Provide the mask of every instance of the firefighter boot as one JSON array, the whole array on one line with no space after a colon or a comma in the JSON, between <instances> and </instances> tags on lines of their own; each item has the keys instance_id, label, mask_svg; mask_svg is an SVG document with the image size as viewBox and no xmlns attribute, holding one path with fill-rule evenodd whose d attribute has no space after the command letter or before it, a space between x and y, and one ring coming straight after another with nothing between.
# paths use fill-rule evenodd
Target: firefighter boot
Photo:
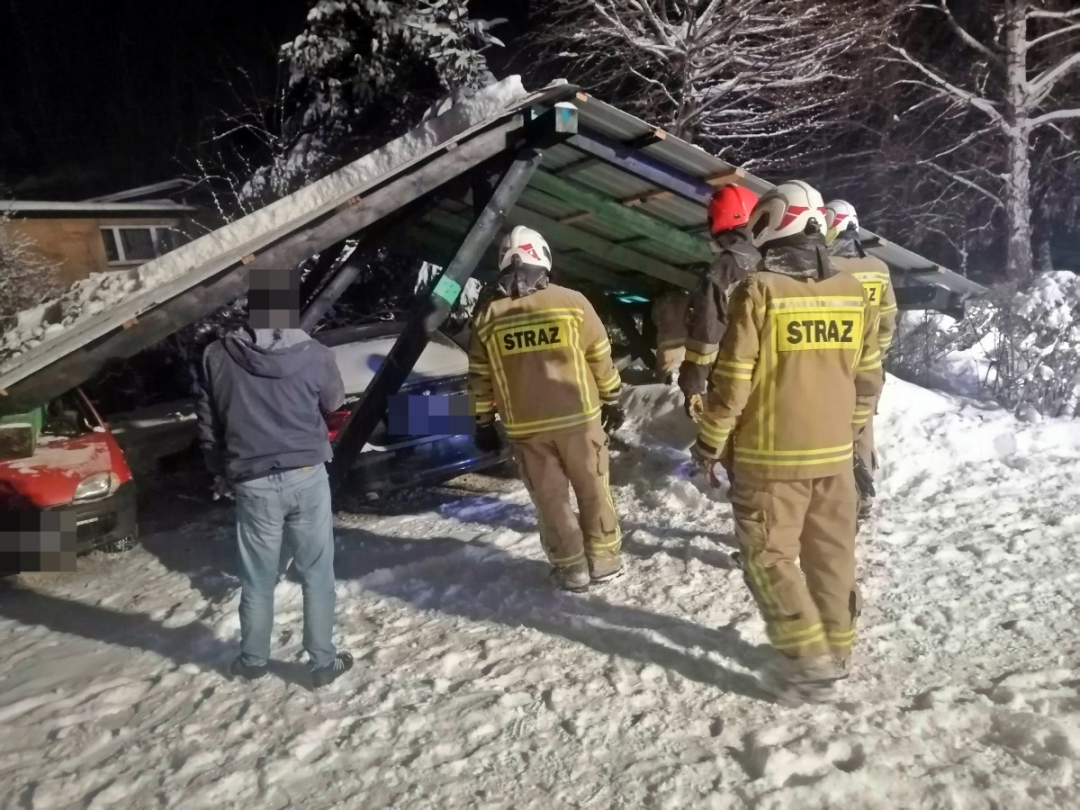
<instances>
[{"instance_id":1,"label":"firefighter boot","mask_svg":"<svg viewBox=\"0 0 1080 810\"><path fill-rule=\"evenodd\" d=\"M783 655L776 664L767 671L762 679L762 686L779 704L791 707L812 703L827 703L835 699L835 683L845 677L844 673L840 670L832 656L817 656L810 658L791 658Z\"/></svg>"},{"instance_id":2,"label":"firefighter boot","mask_svg":"<svg viewBox=\"0 0 1080 810\"><path fill-rule=\"evenodd\" d=\"M593 583L600 583L614 578L622 574L624 569L621 556L616 556L612 557L600 557L589 560L591 579Z\"/></svg>"},{"instance_id":3,"label":"firefighter boot","mask_svg":"<svg viewBox=\"0 0 1080 810\"><path fill-rule=\"evenodd\" d=\"M566 567L556 567L552 569L552 577L563 590L576 593L587 591L591 581L589 569L585 563Z\"/></svg>"}]
</instances>

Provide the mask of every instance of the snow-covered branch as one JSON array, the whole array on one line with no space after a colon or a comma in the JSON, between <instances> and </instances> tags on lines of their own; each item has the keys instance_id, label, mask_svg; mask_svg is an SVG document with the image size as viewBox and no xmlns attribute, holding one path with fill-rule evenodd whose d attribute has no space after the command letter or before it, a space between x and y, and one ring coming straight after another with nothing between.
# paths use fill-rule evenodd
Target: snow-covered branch
<instances>
[{"instance_id":1,"label":"snow-covered branch","mask_svg":"<svg viewBox=\"0 0 1080 810\"><path fill-rule=\"evenodd\" d=\"M947 93L955 99L963 101L988 116L996 122L1004 122L1002 116L993 102L986 98L977 95L958 86L913 57L906 49L900 46L890 44L891 50L900 55L906 63L913 67L929 79L940 92Z\"/></svg>"}]
</instances>

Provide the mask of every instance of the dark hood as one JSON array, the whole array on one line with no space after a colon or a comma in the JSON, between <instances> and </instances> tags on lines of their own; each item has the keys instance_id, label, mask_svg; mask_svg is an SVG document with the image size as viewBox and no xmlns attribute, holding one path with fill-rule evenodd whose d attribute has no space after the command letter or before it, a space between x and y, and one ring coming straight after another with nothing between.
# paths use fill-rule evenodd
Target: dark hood
<instances>
[{"instance_id":1,"label":"dark hood","mask_svg":"<svg viewBox=\"0 0 1080 810\"><path fill-rule=\"evenodd\" d=\"M833 256L844 258L865 258L866 253L858 239L855 230L841 232L829 247L829 254Z\"/></svg>"},{"instance_id":2,"label":"dark hood","mask_svg":"<svg viewBox=\"0 0 1080 810\"><path fill-rule=\"evenodd\" d=\"M761 253L751 240L748 233L742 228L720 233L714 237L714 249L728 253L734 258L742 275L748 275L757 270L761 260Z\"/></svg>"},{"instance_id":3,"label":"dark hood","mask_svg":"<svg viewBox=\"0 0 1080 810\"><path fill-rule=\"evenodd\" d=\"M810 279L814 278L824 280L836 274L836 270L831 263L823 234L801 234L767 243L762 248L764 270L796 278Z\"/></svg>"},{"instance_id":4,"label":"dark hood","mask_svg":"<svg viewBox=\"0 0 1080 810\"><path fill-rule=\"evenodd\" d=\"M518 265L512 267L498 277L495 286L497 293L504 297L522 298L532 294L547 287L549 283L549 276L547 271L544 267L536 265Z\"/></svg>"},{"instance_id":5,"label":"dark hood","mask_svg":"<svg viewBox=\"0 0 1080 810\"><path fill-rule=\"evenodd\" d=\"M304 331L299 329L257 329L245 328L229 334L223 340L224 349L234 361L252 375L267 378L283 378L298 373L310 360L310 350L316 345Z\"/></svg>"}]
</instances>

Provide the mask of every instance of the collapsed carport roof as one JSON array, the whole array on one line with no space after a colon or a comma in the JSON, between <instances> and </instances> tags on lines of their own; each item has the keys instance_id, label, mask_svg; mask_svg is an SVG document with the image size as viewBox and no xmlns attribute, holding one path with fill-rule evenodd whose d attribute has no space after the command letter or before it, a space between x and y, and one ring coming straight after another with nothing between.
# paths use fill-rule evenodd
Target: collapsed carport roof
<instances>
[{"instance_id":1,"label":"collapsed carport roof","mask_svg":"<svg viewBox=\"0 0 1080 810\"><path fill-rule=\"evenodd\" d=\"M350 239L358 239L364 251L381 246L410 249L450 267L433 294L457 297L450 258L471 266L491 244L477 242L478 226L484 212L494 213L491 202L473 207L467 179L484 190L484 178L506 171L517 177L498 214L496 228L524 222L543 231L555 249L557 268L613 290L652 290L664 283L689 288L697 282L692 267L711 258L705 230L705 206L716 184L737 180L761 192L770 185L562 82L525 94L514 76L383 147L269 205L137 269L139 274L161 280L46 333L0 365L0 411L14 412L40 404L84 382L112 362L136 354L246 293L249 272L256 268L285 269L320 253L313 293L303 315L309 328L363 267L362 259L339 266L322 262ZM921 303L943 309L983 288L864 231L871 252L889 263L897 285L947 294ZM521 158L523 149L532 150L540 160Z\"/></svg>"},{"instance_id":2,"label":"collapsed carport roof","mask_svg":"<svg viewBox=\"0 0 1080 810\"><path fill-rule=\"evenodd\" d=\"M652 292L663 282L691 290L699 279L694 266L711 260L705 213L714 188L729 183L740 183L761 195L773 185L578 89L565 85L550 100L572 100L579 112L578 135L545 149L541 166L507 217L506 229L523 224L541 231L554 249L556 271L613 289ZM965 298L985 292L983 287L863 228L859 234L864 248L889 266L896 286L910 293L901 296L919 307L954 311ZM438 258L449 259L472 222L474 210L469 193L458 199L445 199L409 229L407 242ZM491 267L495 246L487 254Z\"/></svg>"}]
</instances>

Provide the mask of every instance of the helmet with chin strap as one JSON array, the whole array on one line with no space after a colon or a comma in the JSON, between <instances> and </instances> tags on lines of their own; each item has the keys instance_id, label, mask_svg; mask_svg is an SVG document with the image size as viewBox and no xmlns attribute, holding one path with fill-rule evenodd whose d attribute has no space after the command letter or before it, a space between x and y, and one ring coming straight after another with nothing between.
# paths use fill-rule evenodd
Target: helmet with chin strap
<instances>
[{"instance_id":1,"label":"helmet with chin strap","mask_svg":"<svg viewBox=\"0 0 1080 810\"><path fill-rule=\"evenodd\" d=\"M824 201L821 194L806 182L796 180L780 184L761 197L749 217L749 229L754 245L760 247L771 242L803 234L816 232L824 235L826 231L826 214Z\"/></svg>"},{"instance_id":2,"label":"helmet with chin strap","mask_svg":"<svg viewBox=\"0 0 1080 810\"><path fill-rule=\"evenodd\" d=\"M830 245L842 232L854 230L857 235L860 226L856 210L852 204L842 200L833 200L826 205L826 224L827 228L826 237L827 241Z\"/></svg>"}]
</instances>

